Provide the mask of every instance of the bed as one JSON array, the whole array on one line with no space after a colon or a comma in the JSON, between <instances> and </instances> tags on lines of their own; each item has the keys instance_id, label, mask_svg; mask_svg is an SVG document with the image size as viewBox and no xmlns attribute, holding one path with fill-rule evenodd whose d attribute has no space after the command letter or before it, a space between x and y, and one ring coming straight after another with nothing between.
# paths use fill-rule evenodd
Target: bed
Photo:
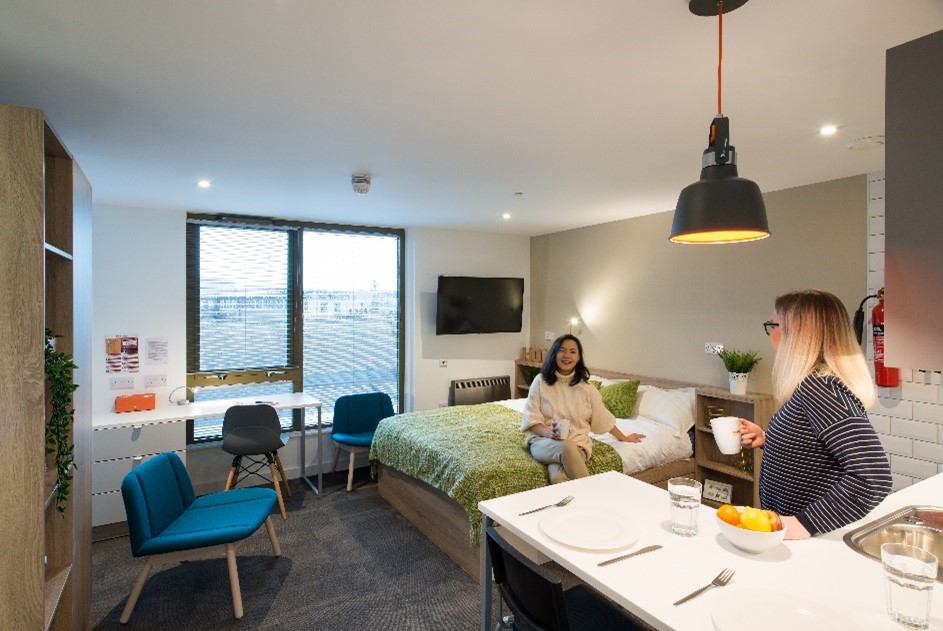
<instances>
[{"instance_id":1,"label":"bed","mask_svg":"<svg viewBox=\"0 0 943 631\"><path fill-rule=\"evenodd\" d=\"M523 447L523 437L519 430L525 398L450 407L397 415L381 421L371 447L370 458L380 495L477 581L479 577L481 516L476 506L480 501L548 485L546 468L532 459ZM608 435L594 435L593 455L587 464L592 474L615 470L663 487L671 476L693 475L694 465L690 432L694 418L694 387L688 383L640 377L609 371L593 371L593 378L603 388L634 379L641 382L632 416L616 420L624 433L640 432L647 436L640 444L621 443Z\"/></svg>"}]
</instances>

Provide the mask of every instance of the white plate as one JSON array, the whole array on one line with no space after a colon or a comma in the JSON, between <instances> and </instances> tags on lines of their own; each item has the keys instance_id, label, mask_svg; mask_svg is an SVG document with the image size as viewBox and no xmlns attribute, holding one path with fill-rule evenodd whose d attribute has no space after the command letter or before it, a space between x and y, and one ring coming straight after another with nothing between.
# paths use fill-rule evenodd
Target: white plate
<instances>
[{"instance_id":1,"label":"white plate","mask_svg":"<svg viewBox=\"0 0 943 631\"><path fill-rule=\"evenodd\" d=\"M712 608L712 621L716 631L754 631L759 628L765 631L833 631L847 627L848 621L824 605L812 602L798 595L773 593L768 591L745 589L732 589L728 587L723 589L721 594L716 594L716 601Z\"/></svg>"},{"instance_id":2,"label":"white plate","mask_svg":"<svg viewBox=\"0 0 943 631\"><path fill-rule=\"evenodd\" d=\"M558 543L577 549L598 552L608 552L621 550L629 547L637 541L638 535L635 527L627 517L606 509L585 507L568 509L562 507L557 514L543 518L539 523L539 528L543 534Z\"/></svg>"}]
</instances>

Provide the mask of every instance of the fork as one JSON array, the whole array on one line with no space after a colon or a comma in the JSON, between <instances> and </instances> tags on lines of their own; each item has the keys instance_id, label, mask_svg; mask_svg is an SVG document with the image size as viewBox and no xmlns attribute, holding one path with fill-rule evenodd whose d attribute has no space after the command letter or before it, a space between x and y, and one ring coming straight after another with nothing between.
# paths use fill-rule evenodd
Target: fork
<instances>
[{"instance_id":1,"label":"fork","mask_svg":"<svg viewBox=\"0 0 943 631\"><path fill-rule=\"evenodd\" d=\"M710 583L675 602L672 606L677 606L696 597L713 587L721 587L727 585L733 576L734 575L734 571L728 568L719 573Z\"/></svg>"},{"instance_id":2,"label":"fork","mask_svg":"<svg viewBox=\"0 0 943 631\"><path fill-rule=\"evenodd\" d=\"M573 496L567 496L556 503L548 505L534 509L520 513L519 516L522 516L530 514L554 507L560 507L564 506L573 500Z\"/></svg>"}]
</instances>

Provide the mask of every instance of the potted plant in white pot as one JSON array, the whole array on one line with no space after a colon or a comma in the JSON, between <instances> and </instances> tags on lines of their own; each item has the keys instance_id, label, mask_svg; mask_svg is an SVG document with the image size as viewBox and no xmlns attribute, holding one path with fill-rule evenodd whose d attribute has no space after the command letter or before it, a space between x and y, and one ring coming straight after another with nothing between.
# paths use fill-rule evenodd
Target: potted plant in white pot
<instances>
[{"instance_id":1,"label":"potted plant in white pot","mask_svg":"<svg viewBox=\"0 0 943 631\"><path fill-rule=\"evenodd\" d=\"M731 394L746 394L749 374L761 359L758 355L758 351L742 351L735 349L723 349L718 352L718 354L728 372L729 380L729 386Z\"/></svg>"}]
</instances>

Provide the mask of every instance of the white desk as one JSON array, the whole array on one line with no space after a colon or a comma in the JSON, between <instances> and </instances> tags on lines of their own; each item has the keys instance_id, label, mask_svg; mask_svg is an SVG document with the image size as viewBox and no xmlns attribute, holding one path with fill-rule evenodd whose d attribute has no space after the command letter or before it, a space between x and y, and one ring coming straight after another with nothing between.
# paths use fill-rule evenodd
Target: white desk
<instances>
[{"instance_id":1,"label":"white desk","mask_svg":"<svg viewBox=\"0 0 943 631\"><path fill-rule=\"evenodd\" d=\"M114 515L123 514L123 507L118 490L124 475L148 456L168 450L186 452L186 420L220 416L232 405L254 404L261 400L272 404L275 409L281 410L313 407L317 409L317 434L318 454L322 452L321 402L305 392L251 397L223 399L160 407L154 410L120 413L111 412L94 415L92 421L94 433L92 445L93 511L94 525L115 521ZM305 441L306 429L302 422L300 451L302 478L311 490L320 495L322 487L322 472L319 466L316 487L306 475ZM103 521L96 517L96 512L105 516Z\"/></svg>"},{"instance_id":2,"label":"white desk","mask_svg":"<svg viewBox=\"0 0 943 631\"><path fill-rule=\"evenodd\" d=\"M659 631L712 631L711 610L718 597L731 590L768 589L810 600L848 621L847 629L902 629L886 617L881 563L852 551L842 540L844 532L912 503L938 505L943 492L943 473L891 495L865 519L833 533L799 541L788 541L768 552L756 556L737 550L720 533L713 509L703 505L699 517L699 535L689 539L672 534L668 526L668 492L616 472L611 472L479 503L484 527L496 522ZM596 563L616 555L581 551L554 542L539 530L540 519L591 504L605 504L632 517L640 538L628 551L652 544L664 545L662 549L601 568ZM482 596L481 629L491 631L491 569L486 545L482 545ZM725 567L737 572L728 587L715 588L676 608L671 603L709 582ZM935 585L931 624L932 629L943 629L943 589ZM521 517L519 512L556 502L568 494L575 498L568 506ZM762 628L762 620L755 622L756 628Z\"/></svg>"}]
</instances>

